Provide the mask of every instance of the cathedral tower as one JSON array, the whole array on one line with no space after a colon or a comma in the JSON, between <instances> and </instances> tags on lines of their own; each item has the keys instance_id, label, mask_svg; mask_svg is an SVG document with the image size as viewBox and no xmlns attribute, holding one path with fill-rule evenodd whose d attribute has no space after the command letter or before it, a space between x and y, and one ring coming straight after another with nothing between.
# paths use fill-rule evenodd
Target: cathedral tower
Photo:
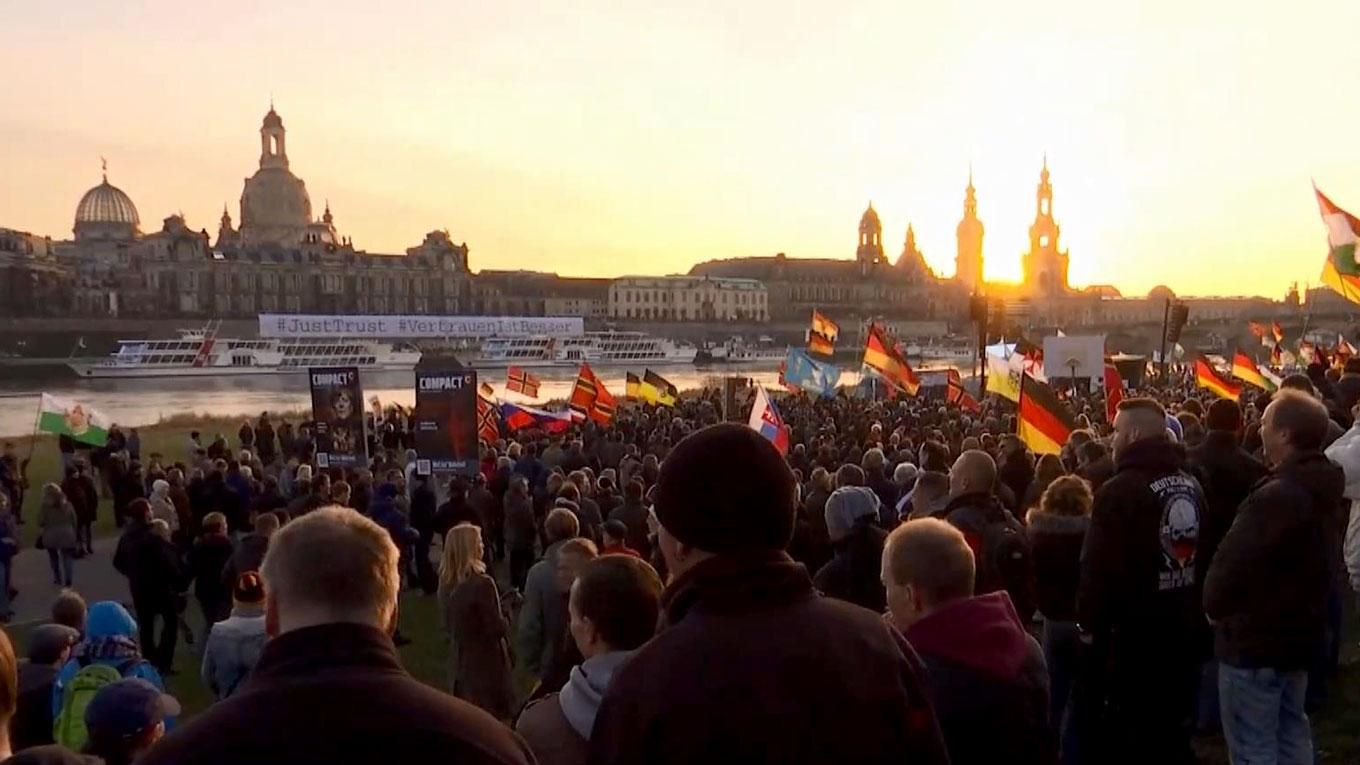
<instances>
[{"instance_id":1,"label":"cathedral tower","mask_svg":"<svg viewBox=\"0 0 1360 765\"><path fill-rule=\"evenodd\" d=\"M956 259L956 280L971 292L983 284L983 249L984 227L977 215L977 204L971 168L964 203L964 213L956 231L957 244Z\"/></svg>"},{"instance_id":2,"label":"cathedral tower","mask_svg":"<svg viewBox=\"0 0 1360 765\"><path fill-rule=\"evenodd\" d=\"M1030 240L1030 250L1023 257L1024 288L1028 294L1040 297L1050 297L1069 292L1068 277L1068 253L1059 249L1060 228L1053 217L1052 206L1052 186L1045 156L1039 184L1036 191L1036 218L1029 230Z\"/></svg>"},{"instance_id":3,"label":"cathedral tower","mask_svg":"<svg viewBox=\"0 0 1360 765\"><path fill-rule=\"evenodd\" d=\"M882 225L871 201L868 207L862 216L859 226L859 239L856 257L861 266L866 266L886 262L882 242Z\"/></svg>"}]
</instances>

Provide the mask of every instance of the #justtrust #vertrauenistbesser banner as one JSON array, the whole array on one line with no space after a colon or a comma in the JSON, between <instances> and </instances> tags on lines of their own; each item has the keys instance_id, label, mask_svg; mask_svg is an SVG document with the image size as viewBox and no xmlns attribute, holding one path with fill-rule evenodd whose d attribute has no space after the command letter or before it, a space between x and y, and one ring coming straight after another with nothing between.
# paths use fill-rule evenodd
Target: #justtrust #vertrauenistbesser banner
<instances>
[{"instance_id":1,"label":"#justtrust #vertrauenistbesser banner","mask_svg":"<svg viewBox=\"0 0 1360 765\"><path fill-rule=\"evenodd\" d=\"M418 455L417 472L424 475L433 472L451 472L469 476L476 472L479 462L477 428L477 372L450 359L431 359L420 363L415 372L415 410L413 426L416 450Z\"/></svg>"},{"instance_id":2,"label":"#justtrust #vertrauenistbesser banner","mask_svg":"<svg viewBox=\"0 0 1360 765\"><path fill-rule=\"evenodd\" d=\"M547 336L574 336L585 332L582 317L503 317L469 316L381 315L366 316L258 314L259 336L265 338L332 338L337 337L375 339L421 338L455 338Z\"/></svg>"},{"instance_id":3,"label":"#justtrust #vertrauenistbesser banner","mask_svg":"<svg viewBox=\"0 0 1360 765\"><path fill-rule=\"evenodd\" d=\"M367 441L364 426L364 401L357 367L309 368L316 449L317 467L366 467L368 462Z\"/></svg>"}]
</instances>

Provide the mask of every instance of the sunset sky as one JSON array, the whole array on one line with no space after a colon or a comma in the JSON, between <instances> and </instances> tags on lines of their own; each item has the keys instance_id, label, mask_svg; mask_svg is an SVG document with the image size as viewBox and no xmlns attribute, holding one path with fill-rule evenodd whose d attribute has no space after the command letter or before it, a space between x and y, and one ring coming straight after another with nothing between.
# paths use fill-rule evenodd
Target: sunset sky
<instances>
[{"instance_id":1,"label":"sunset sky","mask_svg":"<svg viewBox=\"0 0 1360 765\"><path fill-rule=\"evenodd\" d=\"M1259 294L1279 298L1293 280L1316 283L1327 245L1309 181L1360 214L1360 2L1203 0L788 3L768 0L660 3L423 1L31 2L0 0L5 37L0 56L0 226L67 238L79 195L99 181L99 157L108 157L110 180L132 196L148 231L174 211L215 234L224 201L238 223L242 180L257 168L260 121L272 97L287 127L290 168L306 182L317 216L328 198L340 230L370 252L401 252L437 227L470 244L473 269L530 268L580 275L684 272L697 260L784 252L793 257L853 257L858 218L870 199L882 217L889 255L897 258L909 220L936 273L950 276L969 163L975 170L988 279L1016 280L1043 154L1047 152L1073 284L1112 283L1131 296L1164 282L1180 294Z\"/></svg>"}]
</instances>

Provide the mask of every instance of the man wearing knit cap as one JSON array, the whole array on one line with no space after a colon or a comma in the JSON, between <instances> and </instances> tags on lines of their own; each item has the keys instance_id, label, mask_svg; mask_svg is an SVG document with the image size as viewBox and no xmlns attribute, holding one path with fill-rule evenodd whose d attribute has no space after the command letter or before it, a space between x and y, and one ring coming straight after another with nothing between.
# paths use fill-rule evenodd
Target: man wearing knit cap
<instances>
[{"instance_id":1,"label":"man wearing knit cap","mask_svg":"<svg viewBox=\"0 0 1360 765\"><path fill-rule=\"evenodd\" d=\"M847 601L881 613L886 604L879 566L887 533L876 524L880 511L880 500L874 491L865 486L847 486L835 490L826 501L825 514L828 533L834 552L833 558L818 571L814 579L815 586L825 596Z\"/></svg>"},{"instance_id":2,"label":"man wearing knit cap","mask_svg":"<svg viewBox=\"0 0 1360 765\"><path fill-rule=\"evenodd\" d=\"M920 660L901 636L872 611L816 594L806 570L783 552L794 530L794 475L774 447L756 432L737 424L719 424L698 431L678 443L661 466L654 494L659 546L672 578L662 598L662 631L617 672L599 710L591 738L590 762L602 765L617 763L769 762L943 763L948 761L935 716L924 693Z\"/></svg>"}]
</instances>

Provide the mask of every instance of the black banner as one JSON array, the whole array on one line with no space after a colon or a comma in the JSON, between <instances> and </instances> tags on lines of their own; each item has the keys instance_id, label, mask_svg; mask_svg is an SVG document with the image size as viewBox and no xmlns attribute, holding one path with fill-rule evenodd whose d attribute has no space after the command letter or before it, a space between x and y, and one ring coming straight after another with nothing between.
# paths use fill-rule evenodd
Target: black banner
<instances>
[{"instance_id":1,"label":"black banner","mask_svg":"<svg viewBox=\"0 0 1360 765\"><path fill-rule=\"evenodd\" d=\"M415 409L413 423L418 473L449 472L470 476L477 472L479 465L479 448L477 432L477 400L478 378L476 370L461 365L454 359L425 359L415 369Z\"/></svg>"},{"instance_id":2,"label":"black banner","mask_svg":"<svg viewBox=\"0 0 1360 765\"><path fill-rule=\"evenodd\" d=\"M364 427L364 401L357 367L328 367L308 369L312 400L312 410L315 427L317 466L321 468L338 467L368 467L367 440Z\"/></svg>"}]
</instances>

